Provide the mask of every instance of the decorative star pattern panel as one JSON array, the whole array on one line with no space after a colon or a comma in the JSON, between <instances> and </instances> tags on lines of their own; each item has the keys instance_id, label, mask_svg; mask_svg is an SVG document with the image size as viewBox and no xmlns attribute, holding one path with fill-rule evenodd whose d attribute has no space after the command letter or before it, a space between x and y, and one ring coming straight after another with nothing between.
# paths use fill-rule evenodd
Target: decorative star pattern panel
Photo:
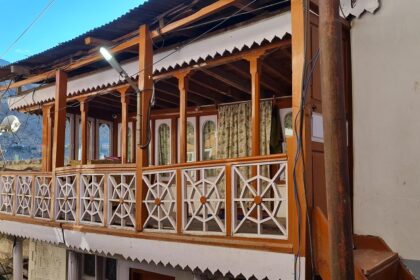
<instances>
[{"instance_id":1,"label":"decorative star pattern panel","mask_svg":"<svg viewBox=\"0 0 420 280\"><path fill-rule=\"evenodd\" d=\"M80 210L81 215L80 218L80 222L88 224L104 224L104 175L88 175L82 174L80 178L81 178L80 192L81 194L80 201L81 199Z\"/></svg>"},{"instance_id":2,"label":"decorative star pattern panel","mask_svg":"<svg viewBox=\"0 0 420 280\"><path fill-rule=\"evenodd\" d=\"M51 219L51 196L52 184L52 180L51 176L36 176L35 179L35 184L34 207L34 217L42 219Z\"/></svg>"},{"instance_id":3,"label":"decorative star pattern panel","mask_svg":"<svg viewBox=\"0 0 420 280\"><path fill-rule=\"evenodd\" d=\"M66 175L62 176L57 176L56 179L56 221L74 222L76 217L76 175Z\"/></svg>"},{"instance_id":4,"label":"decorative star pattern panel","mask_svg":"<svg viewBox=\"0 0 420 280\"><path fill-rule=\"evenodd\" d=\"M0 176L0 212L8 214L13 214L14 206L14 197L15 199L14 186L15 176L11 176L3 175L5 176Z\"/></svg>"},{"instance_id":5,"label":"decorative star pattern panel","mask_svg":"<svg viewBox=\"0 0 420 280\"><path fill-rule=\"evenodd\" d=\"M128 174L110 174L108 178L109 202L108 211L110 219L109 220L109 225L114 227L123 228L128 228L133 229L135 226L135 215L136 201L135 197L136 189L136 178L134 173L130 173Z\"/></svg>"},{"instance_id":6,"label":"decorative star pattern panel","mask_svg":"<svg viewBox=\"0 0 420 280\"><path fill-rule=\"evenodd\" d=\"M33 177L31 176L18 176L17 178L16 191L16 206L17 206L16 210L16 214L18 215L27 216L31 216L32 212L32 198L33 200L32 193L32 183Z\"/></svg>"}]
</instances>

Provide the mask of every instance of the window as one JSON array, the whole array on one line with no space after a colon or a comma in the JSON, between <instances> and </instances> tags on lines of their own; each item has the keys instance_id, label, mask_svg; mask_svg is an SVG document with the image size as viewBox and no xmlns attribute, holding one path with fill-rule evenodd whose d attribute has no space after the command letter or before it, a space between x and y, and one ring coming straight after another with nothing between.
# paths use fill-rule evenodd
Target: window
<instances>
[{"instance_id":1,"label":"window","mask_svg":"<svg viewBox=\"0 0 420 280\"><path fill-rule=\"evenodd\" d=\"M158 165L168 165L170 162L170 148L171 134L169 125L165 123L163 123L158 126L157 149L157 161Z\"/></svg>"},{"instance_id":2,"label":"window","mask_svg":"<svg viewBox=\"0 0 420 280\"><path fill-rule=\"evenodd\" d=\"M212 160L216 159L217 147L217 133L216 116L208 116L200 118L201 128L201 160Z\"/></svg>"},{"instance_id":3,"label":"window","mask_svg":"<svg viewBox=\"0 0 420 280\"><path fill-rule=\"evenodd\" d=\"M71 120L70 116L68 116L66 117L65 130L65 164L67 164L71 159Z\"/></svg>"},{"instance_id":4,"label":"window","mask_svg":"<svg viewBox=\"0 0 420 280\"><path fill-rule=\"evenodd\" d=\"M109 124L104 123L100 123L98 131L98 147L99 159L105 159L105 158L110 156L111 154L111 129Z\"/></svg>"}]
</instances>

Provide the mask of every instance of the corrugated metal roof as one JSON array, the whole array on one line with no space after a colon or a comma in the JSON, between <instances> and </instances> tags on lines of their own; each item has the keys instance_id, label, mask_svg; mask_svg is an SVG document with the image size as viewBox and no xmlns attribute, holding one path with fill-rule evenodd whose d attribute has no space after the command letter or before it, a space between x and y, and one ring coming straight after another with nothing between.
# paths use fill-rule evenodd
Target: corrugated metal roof
<instances>
[{"instance_id":1,"label":"corrugated metal roof","mask_svg":"<svg viewBox=\"0 0 420 280\"><path fill-rule=\"evenodd\" d=\"M194 42L183 47L171 49L154 55L154 73L173 69L210 59L223 55L230 54L235 51L239 51L256 45L259 46L266 42L272 42L276 39L281 39L288 34L291 34L291 16L290 11L278 15L238 27ZM116 85L122 82L121 78L117 72L111 68L107 68L87 75L77 76L70 79L68 83L68 96L76 95L84 92L103 89L110 86ZM13 97L8 100L10 109L14 110L54 100L55 87L54 84L36 91ZM133 76L137 74L138 70L138 60L122 63L122 66L128 74Z\"/></svg>"},{"instance_id":2,"label":"corrugated metal roof","mask_svg":"<svg viewBox=\"0 0 420 280\"><path fill-rule=\"evenodd\" d=\"M360 0L356 1L352 0L341 0L341 5L342 13L343 11L345 17L352 16L356 17L357 18L361 16L362 14L366 12L373 13L380 7L380 3L379 0Z\"/></svg>"},{"instance_id":3,"label":"corrugated metal roof","mask_svg":"<svg viewBox=\"0 0 420 280\"><path fill-rule=\"evenodd\" d=\"M129 33L135 30L141 25L146 23L149 24L156 19L156 17L180 4L191 2L187 0L149 0L133 9L132 9L125 14L110 22L99 27L93 29L75 38L59 44L42 52L19 61L15 62L11 64L31 67L40 66L52 63L52 58L60 58L69 57L73 55L77 52L90 50L92 47L85 44L84 39L87 37L94 37L106 40L113 40Z\"/></svg>"}]
</instances>

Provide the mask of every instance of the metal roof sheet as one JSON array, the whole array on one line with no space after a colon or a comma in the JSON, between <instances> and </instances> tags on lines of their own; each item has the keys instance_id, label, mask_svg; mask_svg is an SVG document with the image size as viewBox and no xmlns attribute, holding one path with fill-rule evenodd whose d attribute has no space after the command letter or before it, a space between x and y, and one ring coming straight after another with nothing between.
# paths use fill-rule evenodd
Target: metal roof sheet
<instances>
[{"instance_id":1,"label":"metal roof sheet","mask_svg":"<svg viewBox=\"0 0 420 280\"><path fill-rule=\"evenodd\" d=\"M380 3L379 0L360 0L356 1L352 0L341 0L341 4L342 14L343 12L345 17L352 16L356 17L357 18L361 16L362 14L366 12L373 13L380 7Z\"/></svg>"},{"instance_id":2,"label":"metal roof sheet","mask_svg":"<svg viewBox=\"0 0 420 280\"><path fill-rule=\"evenodd\" d=\"M288 34L291 34L291 17L290 10L281 14L275 16L251 23L195 41L185 46L171 49L158 53L154 54L154 73L158 72L165 71L196 63L223 55L230 54L235 51L240 51L256 45L258 46L266 42L272 42L276 39L281 39ZM123 82L121 78L117 72L111 68L107 68L87 75L72 77L68 83L68 96L76 95L88 91L103 89ZM10 109L14 110L54 100L55 88L54 84L47 87L36 90L36 91L13 97L8 100ZM135 76L138 72L138 60L122 63L122 66L130 76Z\"/></svg>"}]
</instances>

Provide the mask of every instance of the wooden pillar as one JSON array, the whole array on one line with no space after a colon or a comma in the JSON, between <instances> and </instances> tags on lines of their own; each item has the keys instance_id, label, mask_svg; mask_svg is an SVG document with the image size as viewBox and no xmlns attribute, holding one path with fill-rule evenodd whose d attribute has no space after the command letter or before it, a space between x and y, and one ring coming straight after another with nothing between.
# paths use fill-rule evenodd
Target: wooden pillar
<instances>
[{"instance_id":1,"label":"wooden pillar","mask_svg":"<svg viewBox=\"0 0 420 280\"><path fill-rule=\"evenodd\" d=\"M304 171L301 157L295 162L296 153L298 145L296 135L294 132L293 136L287 138L288 174L289 211L288 209L290 229L289 233L290 239L293 243L293 251L296 255L300 251L300 257L306 257L306 211L304 183ZM292 28L293 37L292 35L292 110L293 128L295 132L295 119L298 122L302 114L299 113L300 109L305 58L305 35L306 37L305 18L306 13L304 5L306 1L302 0L291 0L291 6ZM297 203L295 199L295 189L293 177L294 169L296 169L296 182L297 196L300 202L300 219L298 219ZM301 138L306 140L305 127ZM304 145L304 153L306 156L306 149ZM304 121L304 127L308 124Z\"/></svg>"},{"instance_id":2,"label":"wooden pillar","mask_svg":"<svg viewBox=\"0 0 420 280\"><path fill-rule=\"evenodd\" d=\"M339 12L340 0L325 0L320 2L319 7L320 18L319 33L321 84L323 107L324 146L326 190L328 221L330 267L332 279L354 279L351 203L350 194L347 142L346 123L346 115L344 81L344 70L342 40L342 27Z\"/></svg>"},{"instance_id":3,"label":"wooden pillar","mask_svg":"<svg viewBox=\"0 0 420 280\"><path fill-rule=\"evenodd\" d=\"M147 166L148 162L148 147L142 147L147 141L147 133L148 125L147 112L153 90L153 47L149 29L147 25L142 25L139 29L139 73L138 86L141 93L141 102L137 101L138 111L137 117L136 138L137 142L136 153L136 184L137 188L136 197L136 203L137 207L136 212L136 230L142 231L144 223L147 218L147 210L143 202L146 196L147 191L146 187L143 183L142 176L143 167Z\"/></svg>"},{"instance_id":4,"label":"wooden pillar","mask_svg":"<svg viewBox=\"0 0 420 280\"><path fill-rule=\"evenodd\" d=\"M79 100L80 104L81 121L80 126L81 124L81 164L83 165L87 164L89 150L88 133L88 117L87 115L88 111L88 107L87 100L84 98Z\"/></svg>"},{"instance_id":5,"label":"wooden pillar","mask_svg":"<svg viewBox=\"0 0 420 280\"><path fill-rule=\"evenodd\" d=\"M180 98L179 105L179 139L180 143L179 147L180 151L179 150L180 156L180 163L184 163L187 162L187 108L188 76L189 72L182 72L177 76L178 80L179 94ZM175 151L174 147L172 147L172 150Z\"/></svg>"},{"instance_id":6,"label":"wooden pillar","mask_svg":"<svg viewBox=\"0 0 420 280\"><path fill-rule=\"evenodd\" d=\"M52 105L44 105L42 108L42 115L43 119L42 128L42 170L43 172L47 172L51 171L51 156L52 148L51 150L52 122L51 115L52 109Z\"/></svg>"},{"instance_id":7,"label":"wooden pillar","mask_svg":"<svg viewBox=\"0 0 420 280\"><path fill-rule=\"evenodd\" d=\"M54 118L54 123L53 146L53 169L64 166L64 159L65 137L66 111L67 78L67 74L62 70L56 70L56 86L55 95Z\"/></svg>"},{"instance_id":8,"label":"wooden pillar","mask_svg":"<svg viewBox=\"0 0 420 280\"><path fill-rule=\"evenodd\" d=\"M124 164L128 162L128 108L129 100L127 90L125 90L120 92L121 96L121 104L122 108L121 119L121 163Z\"/></svg>"},{"instance_id":9,"label":"wooden pillar","mask_svg":"<svg viewBox=\"0 0 420 280\"><path fill-rule=\"evenodd\" d=\"M261 143L260 136L260 88L261 62L260 55L256 55L248 58L249 64L250 64L251 84L252 101L251 104L252 109L251 110L251 116L252 146L252 150L251 155L256 156L260 155L260 147Z\"/></svg>"},{"instance_id":10,"label":"wooden pillar","mask_svg":"<svg viewBox=\"0 0 420 280\"><path fill-rule=\"evenodd\" d=\"M14 244L13 247L13 279L16 280L22 280L23 278L23 244L22 246L23 241L19 238L15 238Z\"/></svg>"}]
</instances>

